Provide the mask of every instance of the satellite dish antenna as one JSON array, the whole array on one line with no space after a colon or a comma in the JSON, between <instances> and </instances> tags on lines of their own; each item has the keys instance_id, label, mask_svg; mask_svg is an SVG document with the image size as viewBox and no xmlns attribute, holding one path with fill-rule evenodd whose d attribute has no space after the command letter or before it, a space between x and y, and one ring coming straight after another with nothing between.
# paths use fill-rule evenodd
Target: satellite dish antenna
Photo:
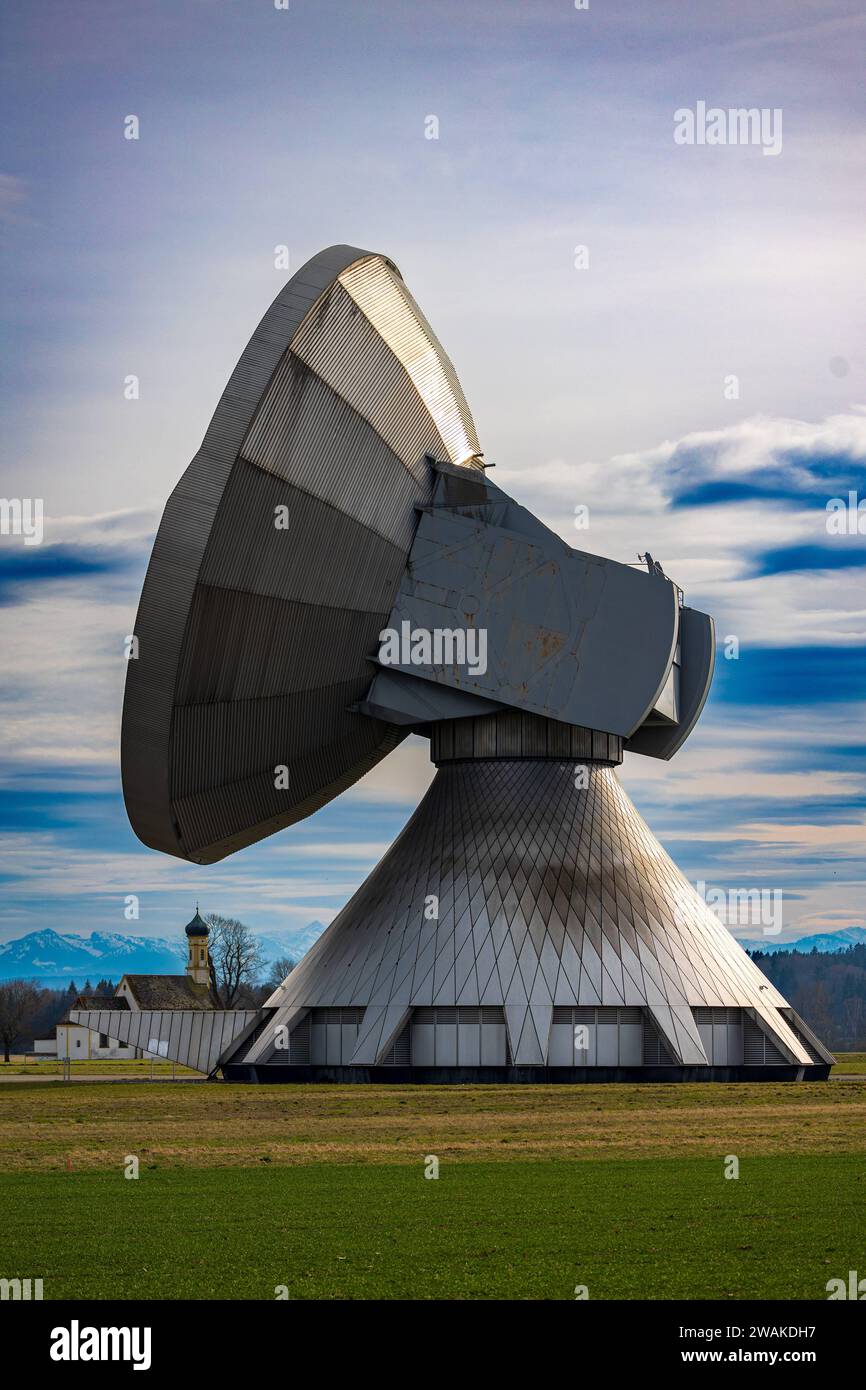
<instances>
[{"instance_id":1,"label":"satellite dish antenna","mask_svg":"<svg viewBox=\"0 0 866 1390\"><path fill-rule=\"evenodd\" d=\"M122 779L127 812L135 832L150 847L200 863L211 862L309 815L358 780L399 743L408 730L353 710L369 689L377 646L404 572L420 510L431 503L435 476L429 457L472 471L481 470L475 427L452 365L391 260L357 248L337 245L313 257L285 286L261 320L225 388L200 448L169 498L154 545L135 622L139 659L129 662L122 722Z\"/></svg>"},{"instance_id":2,"label":"satellite dish antenna","mask_svg":"<svg viewBox=\"0 0 866 1390\"><path fill-rule=\"evenodd\" d=\"M662 1076L738 1078L826 1075L832 1058L690 886L642 820L614 775L625 751L669 760L694 728L709 692L714 656L714 628L647 553L646 571L574 549L485 477L478 437L453 367L390 259L342 245L315 256L281 291L243 352L197 454L169 499L154 545L135 626L139 658L129 663L122 727L123 786L130 821L145 844L194 862L209 863L309 815L361 777L413 730L429 737L438 774L410 822L372 874L260 1012L181 1025L154 1012L117 1024L109 1012L76 1016L101 1032L126 1027L179 1060L247 1079L376 1079L395 1065L419 1080L543 1079L564 1066L569 1080ZM575 1041L578 1022L590 1029L585 1049Z\"/></svg>"}]
</instances>

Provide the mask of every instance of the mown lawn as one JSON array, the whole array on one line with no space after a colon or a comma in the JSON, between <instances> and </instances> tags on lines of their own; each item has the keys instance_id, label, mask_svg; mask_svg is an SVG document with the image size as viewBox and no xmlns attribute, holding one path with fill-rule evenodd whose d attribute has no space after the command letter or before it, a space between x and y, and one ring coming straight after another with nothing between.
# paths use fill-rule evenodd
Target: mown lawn
<instances>
[{"instance_id":1,"label":"mown lawn","mask_svg":"<svg viewBox=\"0 0 866 1390\"><path fill-rule=\"evenodd\" d=\"M22 1172L2 1178L0 1192L6 1216L0 1238L2 1273L44 1278L45 1298L272 1299L281 1284L292 1299L573 1299L576 1285L587 1285L590 1298L825 1299L826 1280L866 1266L863 1211L866 1203L866 1169L859 1155L781 1156L742 1159L739 1180L725 1180L722 1159L544 1161L539 1163L442 1162L438 1180L425 1180L422 1156L410 1163L142 1171L136 1182L118 1172Z\"/></svg>"}]
</instances>

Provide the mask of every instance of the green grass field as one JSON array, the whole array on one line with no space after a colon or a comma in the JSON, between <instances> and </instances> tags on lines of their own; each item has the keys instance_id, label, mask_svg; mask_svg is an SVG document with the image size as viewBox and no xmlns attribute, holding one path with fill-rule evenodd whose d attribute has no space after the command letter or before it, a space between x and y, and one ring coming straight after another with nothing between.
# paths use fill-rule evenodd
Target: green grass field
<instances>
[{"instance_id":1,"label":"green grass field","mask_svg":"<svg viewBox=\"0 0 866 1390\"><path fill-rule=\"evenodd\" d=\"M832 1073L843 1074L855 1074L866 1075L866 1053L860 1052L850 1052L846 1053L836 1053L836 1065L832 1069Z\"/></svg>"},{"instance_id":2,"label":"green grass field","mask_svg":"<svg viewBox=\"0 0 866 1390\"><path fill-rule=\"evenodd\" d=\"M272 1298L282 1284L292 1299L572 1299L576 1285L587 1285L591 1298L824 1299L827 1280L866 1267L866 1088L860 1080L819 1085L491 1087L287 1087L128 1083L10 1083L0 1088L0 1277L43 1277L46 1298ZM424 1179L425 1157L439 1156L439 1179ZM138 1180L122 1176L128 1153L139 1158ZM725 1179L724 1158L738 1156L740 1178Z\"/></svg>"},{"instance_id":3,"label":"green grass field","mask_svg":"<svg viewBox=\"0 0 866 1390\"><path fill-rule=\"evenodd\" d=\"M119 1173L18 1174L4 1183L4 1205L16 1215L2 1236L3 1268L42 1273L47 1297L223 1298L268 1299L284 1284L291 1299L401 1298L572 1299L576 1284L585 1284L592 1298L752 1298L807 1299L822 1297L827 1279L864 1263L863 1229L866 1171L859 1155L744 1160L739 1180L724 1180L721 1160L602 1161L526 1163L443 1163L438 1180L425 1180L423 1164L156 1171L129 1182Z\"/></svg>"}]
</instances>

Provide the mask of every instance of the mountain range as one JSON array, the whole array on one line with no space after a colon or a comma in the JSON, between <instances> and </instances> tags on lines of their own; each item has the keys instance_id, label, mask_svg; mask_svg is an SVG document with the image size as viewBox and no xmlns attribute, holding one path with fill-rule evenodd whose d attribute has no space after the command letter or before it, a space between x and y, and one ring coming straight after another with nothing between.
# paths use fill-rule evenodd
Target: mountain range
<instances>
[{"instance_id":1,"label":"mountain range","mask_svg":"<svg viewBox=\"0 0 866 1390\"><path fill-rule=\"evenodd\" d=\"M772 954L782 951L794 950L807 954L814 949L821 953L834 953L842 951L852 946L866 944L866 927L852 927L833 932L815 934L790 941L783 942L769 936L755 941L742 940L738 943L750 952L757 951Z\"/></svg>"},{"instance_id":2,"label":"mountain range","mask_svg":"<svg viewBox=\"0 0 866 1390\"><path fill-rule=\"evenodd\" d=\"M113 933L94 932L88 937L47 928L0 944L0 980L14 978L34 979L51 988L73 980L81 987L88 977L94 983L102 977L117 982L124 973L155 974L176 974L184 971L187 955L186 942L182 935L175 939L151 938ZM255 933L268 966L275 959L286 957L299 960L326 928L315 920L302 929Z\"/></svg>"}]
</instances>

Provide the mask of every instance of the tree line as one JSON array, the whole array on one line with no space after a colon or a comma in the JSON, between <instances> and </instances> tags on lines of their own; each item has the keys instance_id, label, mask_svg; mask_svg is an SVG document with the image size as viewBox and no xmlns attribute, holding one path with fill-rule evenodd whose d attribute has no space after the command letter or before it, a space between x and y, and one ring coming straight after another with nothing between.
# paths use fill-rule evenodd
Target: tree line
<instances>
[{"instance_id":1,"label":"tree line","mask_svg":"<svg viewBox=\"0 0 866 1390\"><path fill-rule=\"evenodd\" d=\"M790 950L769 953L758 950L749 953L755 963L828 1047L842 1051L866 1051L866 945L856 945L835 953L821 953L815 949L807 953Z\"/></svg>"}]
</instances>

